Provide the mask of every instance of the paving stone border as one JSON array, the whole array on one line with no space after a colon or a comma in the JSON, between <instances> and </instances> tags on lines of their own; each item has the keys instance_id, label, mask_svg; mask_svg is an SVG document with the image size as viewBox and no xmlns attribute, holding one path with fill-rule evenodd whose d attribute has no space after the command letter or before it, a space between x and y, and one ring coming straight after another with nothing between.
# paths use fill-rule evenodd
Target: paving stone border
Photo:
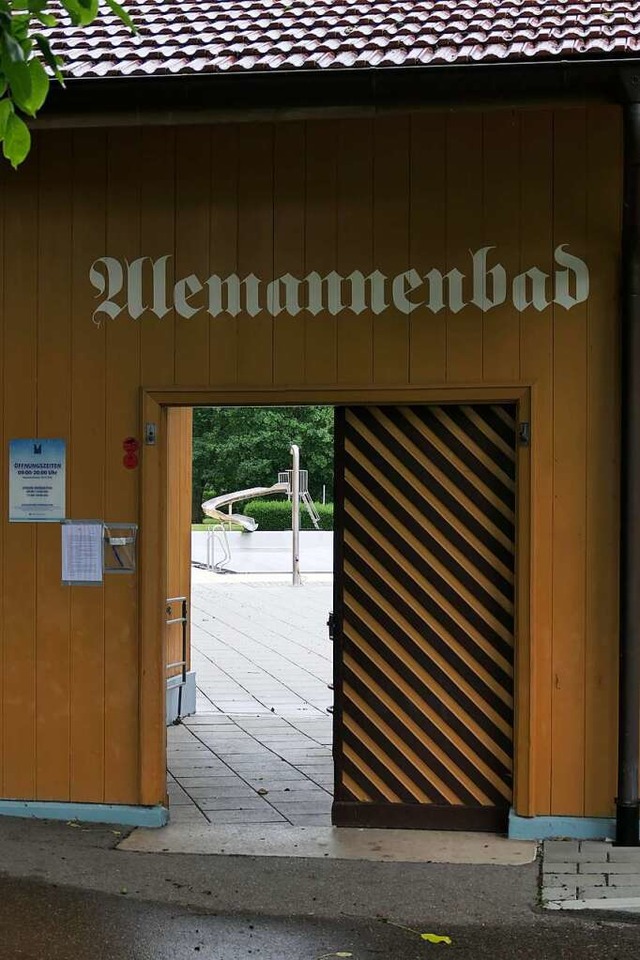
<instances>
[{"instance_id":1,"label":"paving stone border","mask_svg":"<svg viewBox=\"0 0 640 960\"><path fill-rule=\"evenodd\" d=\"M640 848L615 847L610 841L587 841L553 840L543 843L542 882L542 899L545 906L553 905L568 909L577 906L579 902L589 901L588 906L593 906L593 901L609 901L606 906L614 908L616 900L637 900L640 908Z\"/></svg>"}]
</instances>

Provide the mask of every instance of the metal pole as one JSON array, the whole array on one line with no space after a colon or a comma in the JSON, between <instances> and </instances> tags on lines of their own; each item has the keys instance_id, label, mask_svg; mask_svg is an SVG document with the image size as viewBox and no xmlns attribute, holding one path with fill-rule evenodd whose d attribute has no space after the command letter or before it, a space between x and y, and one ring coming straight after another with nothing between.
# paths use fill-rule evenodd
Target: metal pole
<instances>
[{"instance_id":1,"label":"metal pole","mask_svg":"<svg viewBox=\"0 0 640 960\"><path fill-rule=\"evenodd\" d=\"M292 457L292 556L292 582L293 586L300 585L299 550L300 508L300 491L299 487L300 473L300 453L298 445L292 443L290 450Z\"/></svg>"},{"instance_id":2,"label":"metal pole","mask_svg":"<svg viewBox=\"0 0 640 960\"><path fill-rule=\"evenodd\" d=\"M639 793L640 715L640 105L634 103L625 105L624 212L622 251L622 324L621 363L622 381L621 522L619 723L618 746L618 795L616 799L616 844L622 846L639 846L640 798Z\"/></svg>"}]
</instances>

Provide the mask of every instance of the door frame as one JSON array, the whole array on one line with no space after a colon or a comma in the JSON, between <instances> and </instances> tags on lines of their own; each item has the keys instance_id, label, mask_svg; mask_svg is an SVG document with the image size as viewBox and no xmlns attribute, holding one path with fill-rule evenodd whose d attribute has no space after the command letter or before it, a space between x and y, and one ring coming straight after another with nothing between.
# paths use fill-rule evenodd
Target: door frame
<instances>
[{"instance_id":1,"label":"door frame","mask_svg":"<svg viewBox=\"0 0 640 960\"><path fill-rule=\"evenodd\" d=\"M507 385L469 384L420 388L403 385L365 388L359 386L291 388L143 388L141 392L141 417L140 432L143 439L140 475L140 527L138 577L139 595L139 727L140 749L139 794L141 805L166 804L166 780L165 669L166 659L165 612L167 566L166 493L168 473L167 408L174 406L285 406L290 405L362 406L515 402L519 422L528 421L535 437L534 411L535 389L527 382ZM531 642L531 515L532 445L516 444L517 469L514 686L514 776L513 807L522 817L532 813L532 756L534 748L532 717L532 685L536 675ZM147 424L156 424L155 443L147 443ZM342 571L334 557L334 573L341 591ZM339 697L334 715L334 732L341 719ZM334 652L334 671L341 649L339 643Z\"/></svg>"}]
</instances>

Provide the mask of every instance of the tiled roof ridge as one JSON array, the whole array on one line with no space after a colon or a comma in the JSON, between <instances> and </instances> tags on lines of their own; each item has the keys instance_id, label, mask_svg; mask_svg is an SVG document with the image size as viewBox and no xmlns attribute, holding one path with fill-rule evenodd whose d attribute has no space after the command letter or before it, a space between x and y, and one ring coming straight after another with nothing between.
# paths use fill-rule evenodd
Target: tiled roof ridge
<instances>
[{"instance_id":1,"label":"tiled roof ridge","mask_svg":"<svg viewBox=\"0 0 640 960\"><path fill-rule=\"evenodd\" d=\"M392 0L163 0L129 0L125 4L139 28L135 37L112 15L106 13L94 26L83 30L58 29L51 31L54 47L64 58L67 77L78 78L245 72L258 72L437 65L634 56L640 54L640 0Z\"/></svg>"}]
</instances>

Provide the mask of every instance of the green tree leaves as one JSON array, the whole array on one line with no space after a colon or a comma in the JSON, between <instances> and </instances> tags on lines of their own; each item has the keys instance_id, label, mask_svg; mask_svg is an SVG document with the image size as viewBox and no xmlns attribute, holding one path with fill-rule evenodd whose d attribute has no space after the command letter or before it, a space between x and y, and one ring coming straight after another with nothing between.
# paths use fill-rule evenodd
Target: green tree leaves
<instances>
[{"instance_id":1,"label":"green tree leaves","mask_svg":"<svg viewBox=\"0 0 640 960\"><path fill-rule=\"evenodd\" d=\"M127 26L135 33L135 27L133 22L122 5L114 0L105 0L106 4L115 15Z\"/></svg>"},{"instance_id":2,"label":"green tree leaves","mask_svg":"<svg viewBox=\"0 0 640 960\"><path fill-rule=\"evenodd\" d=\"M45 101L49 88L49 79L44 68L39 60L23 60L9 63L4 71L9 90L10 101L23 112L30 116L34 117Z\"/></svg>"},{"instance_id":3,"label":"green tree leaves","mask_svg":"<svg viewBox=\"0 0 640 960\"><path fill-rule=\"evenodd\" d=\"M291 461L289 450L292 442L301 447L301 467L309 471L309 486L312 497L320 502L324 485L329 500L332 496L333 472L333 408L300 405L296 407L246 407L196 408L194 412L193 443L193 521L200 522L202 518L201 505L206 489L211 496L261 485L270 485L276 482L278 471L290 469Z\"/></svg>"},{"instance_id":4,"label":"green tree leaves","mask_svg":"<svg viewBox=\"0 0 640 960\"><path fill-rule=\"evenodd\" d=\"M24 161L30 150L31 140L29 129L19 113L34 118L46 101L49 91L50 79L45 66L57 80L64 85L60 68L62 61L55 55L46 36L42 31L59 25L58 17L47 10L48 0L0 0L0 140L3 145L3 153L15 169ZM72 27L88 27L101 13L100 0L58 0ZM124 7L115 0L104 0L104 6L130 29L134 31L134 26Z\"/></svg>"},{"instance_id":5,"label":"green tree leaves","mask_svg":"<svg viewBox=\"0 0 640 960\"><path fill-rule=\"evenodd\" d=\"M0 101L0 140L4 140L9 116L13 113L13 107L11 102L6 98Z\"/></svg>"},{"instance_id":6,"label":"green tree leaves","mask_svg":"<svg viewBox=\"0 0 640 960\"><path fill-rule=\"evenodd\" d=\"M25 109L33 117L43 105L46 99L49 89L50 83L49 78L41 62L34 59L29 62L28 67L31 84L31 91Z\"/></svg>"},{"instance_id":7,"label":"green tree leaves","mask_svg":"<svg viewBox=\"0 0 640 960\"><path fill-rule=\"evenodd\" d=\"M29 129L23 120L13 112L8 115L3 144L3 156L10 161L15 170L23 161L29 153L31 143L31 135Z\"/></svg>"}]
</instances>

